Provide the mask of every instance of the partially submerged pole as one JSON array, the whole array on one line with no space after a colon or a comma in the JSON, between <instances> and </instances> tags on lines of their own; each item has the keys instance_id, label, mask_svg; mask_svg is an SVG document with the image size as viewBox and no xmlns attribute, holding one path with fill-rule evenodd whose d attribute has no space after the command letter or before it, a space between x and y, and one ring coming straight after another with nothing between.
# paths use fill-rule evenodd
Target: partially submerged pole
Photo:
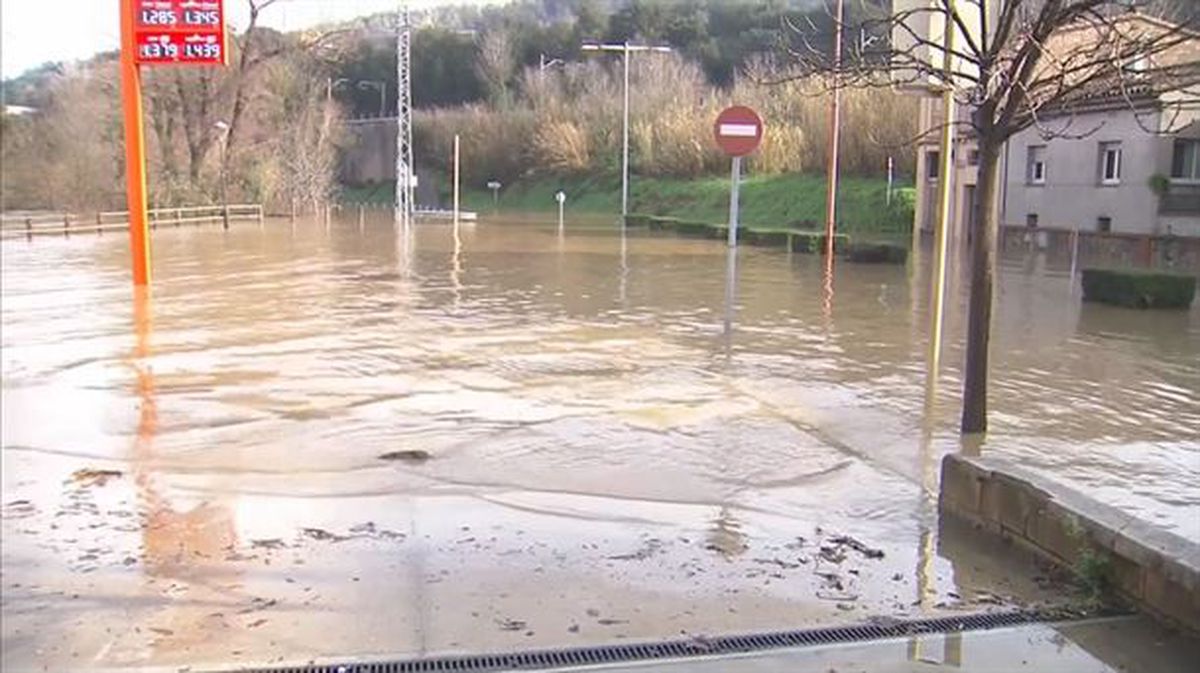
<instances>
[{"instance_id":1,"label":"partially submerged pole","mask_svg":"<svg viewBox=\"0 0 1200 673\"><path fill-rule=\"evenodd\" d=\"M460 136L455 133L453 145L453 223L456 230L459 225L460 219Z\"/></svg>"},{"instance_id":2,"label":"partially submerged pole","mask_svg":"<svg viewBox=\"0 0 1200 673\"><path fill-rule=\"evenodd\" d=\"M953 52L954 48L954 25L948 17L945 22L942 105L942 124L940 140L938 197L939 209L935 232L934 263L931 294L930 333L928 353L932 375L936 376L939 369L943 331L948 238L953 204L954 137L955 109L953 76L954 70ZM954 0L947 0L949 13L954 13Z\"/></svg>"},{"instance_id":3,"label":"partially submerged pole","mask_svg":"<svg viewBox=\"0 0 1200 673\"><path fill-rule=\"evenodd\" d=\"M834 77L830 111L829 130L828 177L826 205L825 253L831 260L834 252L834 237L836 229L836 210L840 156L840 125L841 81L840 71L842 62L842 37L844 8L842 0L838 0L836 7L834 50Z\"/></svg>"},{"instance_id":4,"label":"partially submerged pole","mask_svg":"<svg viewBox=\"0 0 1200 673\"><path fill-rule=\"evenodd\" d=\"M136 20L133 0L120 0L121 47L120 58L121 87L125 142L126 180L133 281L135 286L147 286L151 279L150 256L150 238L147 228L148 213L145 166L145 151L140 72L134 57L138 48L135 37Z\"/></svg>"}]
</instances>

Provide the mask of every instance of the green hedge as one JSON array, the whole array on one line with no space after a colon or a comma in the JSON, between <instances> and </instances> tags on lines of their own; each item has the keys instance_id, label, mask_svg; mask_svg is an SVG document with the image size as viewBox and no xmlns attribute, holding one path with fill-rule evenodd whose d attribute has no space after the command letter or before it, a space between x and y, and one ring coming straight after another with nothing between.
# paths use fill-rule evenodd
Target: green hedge
<instances>
[{"instance_id":1,"label":"green hedge","mask_svg":"<svg viewBox=\"0 0 1200 673\"><path fill-rule=\"evenodd\" d=\"M777 230L771 231L762 231L751 229L739 229L739 241L744 241L749 245L769 247L780 247L787 248L789 241L790 232Z\"/></svg>"},{"instance_id":2,"label":"green hedge","mask_svg":"<svg viewBox=\"0 0 1200 673\"><path fill-rule=\"evenodd\" d=\"M1195 276L1136 270L1084 269L1082 273L1083 300L1135 308L1189 308L1194 299L1196 290L1196 280Z\"/></svg>"},{"instance_id":3,"label":"green hedge","mask_svg":"<svg viewBox=\"0 0 1200 673\"><path fill-rule=\"evenodd\" d=\"M754 246L787 248L790 244L792 251L810 253L823 253L825 237L823 231L809 231L790 229L759 229L742 226L738 230L738 241ZM683 236L699 237L725 240L728 235L728 225L645 214L629 214L625 220L628 227L646 228L652 231L671 231ZM840 251L849 244L849 237L844 234L835 234L835 250ZM904 262L906 251L899 247L900 263ZM897 246L888 246L889 250ZM890 251L893 256L898 253Z\"/></svg>"},{"instance_id":4,"label":"green hedge","mask_svg":"<svg viewBox=\"0 0 1200 673\"><path fill-rule=\"evenodd\" d=\"M795 252L819 254L824 252L827 238L823 232L801 232L791 233L791 250ZM834 251L837 252L842 250L848 242L848 237L844 234L834 234Z\"/></svg>"},{"instance_id":5,"label":"green hedge","mask_svg":"<svg viewBox=\"0 0 1200 673\"><path fill-rule=\"evenodd\" d=\"M900 245L884 243L849 243L844 248L844 254L850 262L869 263L906 264L908 250Z\"/></svg>"},{"instance_id":6,"label":"green hedge","mask_svg":"<svg viewBox=\"0 0 1200 673\"><path fill-rule=\"evenodd\" d=\"M653 216L641 214L628 214L625 218L625 226L629 228L654 228L654 220L659 219Z\"/></svg>"}]
</instances>

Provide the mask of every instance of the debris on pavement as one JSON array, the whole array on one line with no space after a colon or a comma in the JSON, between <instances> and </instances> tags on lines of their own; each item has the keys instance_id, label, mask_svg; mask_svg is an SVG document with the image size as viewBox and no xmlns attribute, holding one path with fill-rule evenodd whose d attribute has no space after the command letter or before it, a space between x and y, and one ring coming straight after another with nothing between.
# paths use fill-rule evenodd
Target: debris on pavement
<instances>
[{"instance_id":1,"label":"debris on pavement","mask_svg":"<svg viewBox=\"0 0 1200 673\"><path fill-rule=\"evenodd\" d=\"M115 470L84 468L75 471L65 483L73 483L84 487L91 486L104 486L110 479L123 477L123 472Z\"/></svg>"}]
</instances>

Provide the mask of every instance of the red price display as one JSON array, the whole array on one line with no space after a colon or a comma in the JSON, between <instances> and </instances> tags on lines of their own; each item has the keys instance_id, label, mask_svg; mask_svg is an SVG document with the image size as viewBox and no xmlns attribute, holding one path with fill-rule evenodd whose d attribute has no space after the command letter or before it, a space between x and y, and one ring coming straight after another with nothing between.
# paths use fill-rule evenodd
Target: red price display
<instances>
[{"instance_id":1,"label":"red price display","mask_svg":"<svg viewBox=\"0 0 1200 673\"><path fill-rule=\"evenodd\" d=\"M136 63L151 65L174 64L201 65L225 65L227 61L223 6L223 0L131 0L134 4L136 31Z\"/></svg>"}]
</instances>

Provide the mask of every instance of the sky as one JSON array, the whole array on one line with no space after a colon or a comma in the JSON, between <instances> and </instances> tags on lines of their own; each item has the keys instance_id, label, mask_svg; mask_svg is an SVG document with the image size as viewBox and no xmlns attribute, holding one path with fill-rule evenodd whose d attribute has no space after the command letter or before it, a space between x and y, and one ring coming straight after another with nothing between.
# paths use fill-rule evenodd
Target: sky
<instances>
[{"instance_id":1,"label":"sky","mask_svg":"<svg viewBox=\"0 0 1200 673\"><path fill-rule=\"evenodd\" d=\"M47 61L68 61L84 59L100 51L117 49L119 42L119 0L0 0L0 72L4 78L10 78ZM284 30L292 30L331 20L340 20L396 9L398 0L280 0L277 4L264 11L260 19L263 24ZM248 15L247 0L225 0L227 22L234 27L245 25ZM414 0L408 4L415 9L434 5L500 3L506 0Z\"/></svg>"}]
</instances>

